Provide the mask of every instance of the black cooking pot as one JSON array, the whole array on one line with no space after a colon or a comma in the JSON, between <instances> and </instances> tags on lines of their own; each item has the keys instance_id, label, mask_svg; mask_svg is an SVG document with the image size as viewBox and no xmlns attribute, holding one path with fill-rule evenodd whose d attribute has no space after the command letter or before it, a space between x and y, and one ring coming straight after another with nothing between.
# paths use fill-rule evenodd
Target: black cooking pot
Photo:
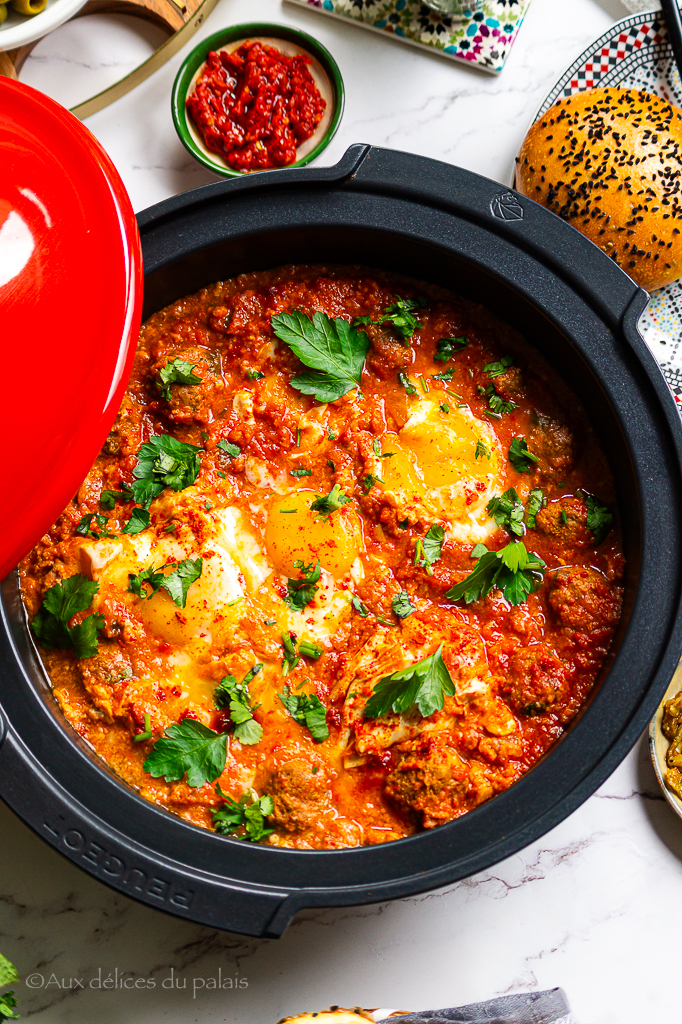
<instances>
[{"instance_id":1,"label":"black cooking pot","mask_svg":"<svg viewBox=\"0 0 682 1024\"><path fill-rule=\"evenodd\" d=\"M300 908L368 903L410 895L472 875L535 840L580 805L616 767L648 723L676 667L682 647L679 613L681 582L682 433L675 403L636 326L649 297L591 242L543 208L492 181L446 164L396 152L354 145L335 168L270 172L207 186L162 202L139 216L146 273L146 315L218 279L289 263L357 263L428 280L480 302L518 329L542 353L580 397L605 450L616 479L627 561L624 611L613 649L587 707L546 757L509 790L456 821L397 842L345 851L290 851L242 842L198 829L140 798L114 775L63 720L30 639L14 575L4 581L0 660L0 794L30 826L67 857L113 887L146 903L203 924L252 935L280 936Z\"/></svg>"}]
</instances>

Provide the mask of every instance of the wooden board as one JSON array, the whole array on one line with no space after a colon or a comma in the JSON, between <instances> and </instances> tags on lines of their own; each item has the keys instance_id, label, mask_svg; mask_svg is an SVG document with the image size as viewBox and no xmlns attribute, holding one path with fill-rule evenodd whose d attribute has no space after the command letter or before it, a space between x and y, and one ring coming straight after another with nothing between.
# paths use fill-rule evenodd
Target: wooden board
<instances>
[{"instance_id":1,"label":"wooden board","mask_svg":"<svg viewBox=\"0 0 682 1024\"><path fill-rule=\"evenodd\" d=\"M89 0L74 17L79 17L99 13L121 13L138 17L161 26L170 36L148 59L119 81L72 108L72 113L82 119L102 109L134 88L159 68L178 51L197 30L216 4L218 0ZM17 79L26 59L39 40L18 49L0 53L0 74Z\"/></svg>"}]
</instances>

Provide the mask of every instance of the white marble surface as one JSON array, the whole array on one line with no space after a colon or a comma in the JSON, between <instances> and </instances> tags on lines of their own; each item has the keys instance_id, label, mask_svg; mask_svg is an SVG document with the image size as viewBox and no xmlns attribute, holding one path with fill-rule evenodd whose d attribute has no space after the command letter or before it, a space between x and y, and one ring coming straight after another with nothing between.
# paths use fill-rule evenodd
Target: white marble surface
<instances>
[{"instance_id":1,"label":"white marble surface","mask_svg":"<svg viewBox=\"0 0 682 1024\"><path fill-rule=\"evenodd\" d=\"M421 1008L460 1004L511 991L563 985L579 1024L651 1024L679 1018L677 987L661 980L662 969L679 973L677 908L682 904L682 826L658 791L643 740L616 773L581 809L539 842L487 872L442 891L388 905L302 914L280 942L247 940L180 922L115 894L65 862L0 805L0 949L16 963L23 976L43 975L45 987L15 986L23 1015L43 1024L146 1024L239 1021L243 1024L269 1024L285 1014L335 1004ZM344 123L322 161L332 164L352 141L392 146L457 163L502 181L508 178L513 156L536 106L567 63L626 10L615 0L535 0L504 73L497 79L276 0L221 0L202 32L258 17L293 23L315 34L336 56L348 87ZM183 150L172 128L168 94L183 53L133 93L87 121L113 158L138 210L177 192L214 180ZM74 22L40 44L25 67L23 79L68 103L96 91L147 54L157 38L153 29L134 30L121 18ZM144 988L107 990L90 987L101 968L103 981L113 972L146 980ZM231 992L209 987L219 968L249 984ZM173 969L181 988L163 988Z\"/></svg>"}]
</instances>

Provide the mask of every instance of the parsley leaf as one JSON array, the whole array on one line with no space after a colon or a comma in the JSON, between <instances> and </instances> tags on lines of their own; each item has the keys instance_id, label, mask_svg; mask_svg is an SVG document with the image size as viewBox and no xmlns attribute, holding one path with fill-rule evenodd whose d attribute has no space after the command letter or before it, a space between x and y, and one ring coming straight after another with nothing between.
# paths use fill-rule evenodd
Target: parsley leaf
<instances>
[{"instance_id":1,"label":"parsley leaf","mask_svg":"<svg viewBox=\"0 0 682 1024\"><path fill-rule=\"evenodd\" d=\"M411 603L408 592L403 590L400 594L394 597L392 601L392 610L399 619L404 619L417 610Z\"/></svg>"},{"instance_id":2,"label":"parsley leaf","mask_svg":"<svg viewBox=\"0 0 682 1024\"><path fill-rule=\"evenodd\" d=\"M424 538L418 538L415 549L414 565L420 567L424 567L429 575L433 575L432 565L440 559L442 547L445 537L445 532L443 527L438 525L433 525L427 532Z\"/></svg>"},{"instance_id":3,"label":"parsley leaf","mask_svg":"<svg viewBox=\"0 0 682 1024\"><path fill-rule=\"evenodd\" d=\"M152 566L138 574L128 574L129 583L127 591L135 594L141 598L149 600L155 595L160 588L164 588L178 607L185 608L188 591L191 584L201 577L203 569L203 558L198 558L194 560L186 559L179 563L167 563L171 565L178 565L169 575L164 573L164 564L157 569ZM142 588L145 583L149 585L151 591L145 595Z\"/></svg>"},{"instance_id":4,"label":"parsley leaf","mask_svg":"<svg viewBox=\"0 0 682 1024\"><path fill-rule=\"evenodd\" d=\"M318 494L310 505L311 510L318 512L322 519L329 519L331 514L352 501L342 490L339 484L335 484L329 493L324 496Z\"/></svg>"},{"instance_id":5,"label":"parsley leaf","mask_svg":"<svg viewBox=\"0 0 682 1024\"><path fill-rule=\"evenodd\" d=\"M500 496L492 498L486 506L489 516L494 519L497 525L507 529L518 537L522 537L526 532L524 520L524 507L515 489L510 488Z\"/></svg>"},{"instance_id":6,"label":"parsley leaf","mask_svg":"<svg viewBox=\"0 0 682 1024\"><path fill-rule=\"evenodd\" d=\"M150 525L150 514L147 508L134 507L131 513L131 517L122 529L122 533L130 535L138 534Z\"/></svg>"},{"instance_id":7,"label":"parsley leaf","mask_svg":"<svg viewBox=\"0 0 682 1024\"><path fill-rule=\"evenodd\" d=\"M360 482L362 486L365 495L369 494L370 490L377 484L383 484L383 480L369 473L364 476Z\"/></svg>"},{"instance_id":8,"label":"parsley leaf","mask_svg":"<svg viewBox=\"0 0 682 1024\"><path fill-rule=\"evenodd\" d=\"M402 371L397 374L399 384L403 387L408 395L417 393L417 388L409 379L405 372Z\"/></svg>"},{"instance_id":9,"label":"parsley leaf","mask_svg":"<svg viewBox=\"0 0 682 1024\"><path fill-rule=\"evenodd\" d=\"M431 379L436 380L447 382L451 381L452 378L456 372L454 368L442 372L431 375Z\"/></svg>"},{"instance_id":10,"label":"parsley leaf","mask_svg":"<svg viewBox=\"0 0 682 1024\"><path fill-rule=\"evenodd\" d=\"M164 736L156 741L143 766L145 771L156 778L163 776L166 782L180 781L187 772L187 784L193 788L198 788L218 778L224 770L226 761L227 733L217 733L194 719L186 718L180 722L175 723L166 728Z\"/></svg>"},{"instance_id":11,"label":"parsley leaf","mask_svg":"<svg viewBox=\"0 0 682 1024\"><path fill-rule=\"evenodd\" d=\"M353 608L363 617L368 617L369 611L366 606L357 596L358 595L352 594L351 599Z\"/></svg>"},{"instance_id":12,"label":"parsley leaf","mask_svg":"<svg viewBox=\"0 0 682 1024\"><path fill-rule=\"evenodd\" d=\"M262 379L266 376L262 371L252 370L247 370L247 378L252 381Z\"/></svg>"},{"instance_id":13,"label":"parsley leaf","mask_svg":"<svg viewBox=\"0 0 682 1024\"><path fill-rule=\"evenodd\" d=\"M17 1004L17 1001L12 990L0 995L0 1018L5 1019L18 1019L22 1016L13 1012L13 1011Z\"/></svg>"},{"instance_id":14,"label":"parsley leaf","mask_svg":"<svg viewBox=\"0 0 682 1024\"><path fill-rule=\"evenodd\" d=\"M294 567L302 571L302 577L298 580L288 579L287 584L288 593L285 602L293 611L301 611L312 602L318 589L317 585L322 571L319 558L315 565L311 564L307 566L299 559L294 562Z\"/></svg>"},{"instance_id":15,"label":"parsley leaf","mask_svg":"<svg viewBox=\"0 0 682 1024\"><path fill-rule=\"evenodd\" d=\"M262 664L256 663L247 674L241 684L236 682L236 678L232 675L225 676L214 691L214 703L219 710L229 709L231 721L235 724L234 735L242 744L251 745L258 743L263 734L262 726L254 719L248 684L262 668Z\"/></svg>"},{"instance_id":16,"label":"parsley leaf","mask_svg":"<svg viewBox=\"0 0 682 1024\"><path fill-rule=\"evenodd\" d=\"M513 541L499 551L485 551L479 558L473 571L460 583L455 585L446 592L445 597L456 602L462 599L468 604L485 597L494 588L501 590L509 603L515 606L526 601L528 595L538 589L542 582L545 566L544 561L533 553L528 553L522 541ZM484 545L476 546L480 549Z\"/></svg>"},{"instance_id":17,"label":"parsley leaf","mask_svg":"<svg viewBox=\"0 0 682 1024\"><path fill-rule=\"evenodd\" d=\"M237 445L227 441L228 440L221 440L217 445L217 447L231 458L238 458L241 454L241 448Z\"/></svg>"},{"instance_id":18,"label":"parsley leaf","mask_svg":"<svg viewBox=\"0 0 682 1024\"><path fill-rule=\"evenodd\" d=\"M501 359L484 365L483 370L491 379L502 375L506 372L508 368L514 365L514 361L512 357L507 355L501 357Z\"/></svg>"},{"instance_id":19,"label":"parsley leaf","mask_svg":"<svg viewBox=\"0 0 682 1024\"><path fill-rule=\"evenodd\" d=\"M199 454L203 449L193 445L178 441L170 435L151 436L149 441L141 445L137 458L137 464L133 471L134 480L131 489L133 500L139 505L147 505L167 487L179 491L191 485L196 481L200 469Z\"/></svg>"},{"instance_id":20,"label":"parsley leaf","mask_svg":"<svg viewBox=\"0 0 682 1024\"><path fill-rule=\"evenodd\" d=\"M132 499L132 493L128 489L118 490L105 490L101 492L99 500L100 506L106 510L113 510L116 503L120 500L128 502Z\"/></svg>"},{"instance_id":21,"label":"parsley leaf","mask_svg":"<svg viewBox=\"0 0 682 1024\"><path fill-rule=\"evenodd\" d=\"M588 528L595 535L595 542L598 546L602 542L612 527L613 521L613 515L606 506L601 506L593 496L583 493L583 499L587 507L587 519L586 524Z\"/></svg>"},{"instance_id":22,"label":"parsley leaf","mask_svg":"<svg viewBox=\"0 0 682 1024\"><path fill-rule=\"evenodd\" d=\"M218 783L215 792L224 799L225 803L220 810L213 812L213 826L216 832L223 835L231 835L241 828L245 829L244 835L236 837L258 843L272 833L274 829L265 828L265 819L274 811L274 803L272 797L268 795L264 795L259 798L256 792L252 789L237 802L223 792Z\"/></svg>"},{"instance_id":23,"label":"parsley leaf","mask_svg":"<svg viewBox=\"0 0 682 1024\"><path fill-rule=\"evenodd\" d=\"M509 448L509 460L518 472L528 472L533 464L539 461L538 456L531 452L528 448L525 438L521 437L514 437Z\"/></svg>"},{"instance_id":24,"label":"parsley leaf","mask_svg":"<svg viewBox=\"0 0 682 1024\"><path fill-rule=\"evenodd\" d=\"M305 394L312 394L319 402L332 402L360 385L362 369L369 346L369 339L365 332L357 330L342 318L333 319L318 311L314 313L312 319L300 311L274 315L271 321L273 330L277 337L288 345L305 366L319 372L299 374L290 381L293 387Z\"/></svg>"},{"instance_id":25,"label":"parsley leaf","mask_svg":"<svg viewBox=\"0 0 682 1024\"><path fill-rule=\"evenodd\" d=\"M99 514L87 514L80 519L75 528L75 533L80 536L98 539L102 537L110 538L115 537L115 533L107 532L108 520L106 516ZM96 525L99 529L99 533L91 526L94 519Z\"/></svg>"},{"instance_id":26,"label":"parsley leaf","mask_svg":"<svg viewBox=\"0 0 682 1024\"><path fill-rule=\"evenodd\" d=\"M198 364L191 364L177 357L169 362L160 370L156 385L165 401L171 402L171 391L170 387L171 383L190 385L202 383L202 379L192 372Z\"/></svg>"},{"instance_id":27,"label":"parsley leaf","mask_svg":"<svg viewBox=\"0 0 682 1024\"><path fill-rule=\"evenodd\" d=\"M444 707L444 695L453 696L455 689L451 676L442 658L443 643L433 655L403 669L384 677L375 685L372 695L366 704L364 714L366 719L375 719L387 714L391 710L398 715L416 706L423 717L428 717Z\"/></svg>"},{"instance_id":28,"label":"parsley leaf","mask_svg":"<svg viewBox=\"0 0 682 1024\"><path fill-rule=\"evenodd\" d=\"M469 342L467 336L459 336L461 337L442 338L438 340L434 356L434 361L447 361L453 357L456 353L461 351L468 346Z\"/></svg>"},{"instance_id":29,"label":"parsley leaf","mask_svg":"<svg viewBox=\"0 0 682 1024\"><path fill-rule=\"evenodd\" d=\"M326 720L326 709L316 695L292 694L289 687L285 686L284 693L277 695L289 714L298 724L307 728L316 744L325 741L329 736L329 731Z\"/></svg>"},{"instance_id":30,"label":"parsley leaf","mask_svg":"<svg viewBox=\"0 0 682 1024\"><path fill-rule=\"evenodd\" d=\"M40 644L47 650L58 649L69 650L73 649L78 659L92 658L97 652L98 634L104 627L104 616L99 613L92 613L75 626L69 628L68 623L74 615L90 607L93 597L100 587L98 582L89 580L84 575L76 574L49 588L44 596L42 605L30 625Z\"/></svg>"},{"instance_id":31,"label":"parsley leaf","mask_svg":"<svg viewBox=\"0 0 682 1024\"><path fill-rule=\"evenodd\" d=\"M312 469L306 468L300 468L298 469L290 470L290 475L293 477L304 477L312 475Z\"/></svg>"},{"instance_id":32,"label":"parsley leaf","mask_svg":"<svg viewBox=\"0 0 682 1024\"><path fill-rule=\"evenodd\" d=\"M479 438L477 441L475 452L475 459L486 457L489 461L491 457L491 452L487 445Z\"/></svg>"},{"instance_id":33,"label":"parsley leaf","mask_svg":"<svg viewBox=\"0 0 682 1024\"><path fill-rule=\"evenodd\" d=\"M530 491L526 509L526 520L528 528L535 529L536 525L536 517L538 512L547 505L547 500L540 488L536 488Z\"/></svg>"}]
</instances>

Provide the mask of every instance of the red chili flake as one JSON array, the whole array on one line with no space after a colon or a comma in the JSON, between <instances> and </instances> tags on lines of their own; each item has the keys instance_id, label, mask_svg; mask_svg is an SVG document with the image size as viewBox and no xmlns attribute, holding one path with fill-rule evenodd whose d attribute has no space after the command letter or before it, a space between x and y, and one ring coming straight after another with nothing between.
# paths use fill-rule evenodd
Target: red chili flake
<instances>
[{"instance_id":1,"label":"red chili flake","mask_svg":"<svg viewBox=\"0 0 682 1024\"><path fill-rule=\"evenodd\" d=\"M327 107L308 69L312 59L304 54L286 56L274 47L254 41L246 41L235 52L213 51L208 54L204 70L185 104L207 148L219 154L233 169L244 172L285 166L296 162L298 147L313 135Z\"/></svg>"}]
</instances>

